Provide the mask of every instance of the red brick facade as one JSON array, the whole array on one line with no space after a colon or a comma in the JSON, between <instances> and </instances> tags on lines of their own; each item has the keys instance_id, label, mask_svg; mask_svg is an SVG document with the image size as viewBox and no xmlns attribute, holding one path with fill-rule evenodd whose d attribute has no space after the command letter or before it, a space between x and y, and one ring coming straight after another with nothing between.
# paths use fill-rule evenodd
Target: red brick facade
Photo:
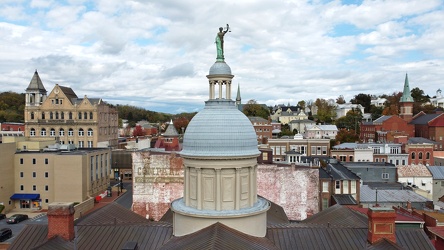
<instances>
[{"instance_id":1,"label":"red brick facade","mask_svg":"<svg viewBox=\"0 0 444 250\"><path fill-rule=\"evenodd\" d=\"M392 115L391 117L379 123L378 122L374 122L370 124L366 123L361 123L360 138L361 142L394 142L396 137L400 136L415 137L415 129L414 125L409 124L404 120L398 116Z\"/></svg>"},{"instance_id":2,"label":"red brick facade","mask_svg":"<svg viewBox=\"0 0 444 250\"><path fill-rule=\"evenodd\" d=\"M25 127L24 123L16 123L7 122L3 123L0 123L0 130L3 131L25 131Z\"/></svg>"},{"instance_id":3,"label":"red brick facade","mask_svg":"<svg viewBox=\"0 0 444 250\"><path fill-rule=\"evenodd\" d=\"M387 208L377 207L373 207L368 210L367 214L369 219L368 240L372 245L379 240L384 238L396 243L395 226L396 213L393 209Z\"/></svg>"},{"instance_id":4,"label":"red brick facade","mask_svg":"<svg viewBox=\"0 0 444 250\"><path fill-rule=\"evenodd\" d=\"M75 236L74 227L74 207L73 203L51 203L48 207L47 218L48 216L48 236L47 234L48 239L58 235L68 241L73 240Z\"/></svg>"}]
</instances>

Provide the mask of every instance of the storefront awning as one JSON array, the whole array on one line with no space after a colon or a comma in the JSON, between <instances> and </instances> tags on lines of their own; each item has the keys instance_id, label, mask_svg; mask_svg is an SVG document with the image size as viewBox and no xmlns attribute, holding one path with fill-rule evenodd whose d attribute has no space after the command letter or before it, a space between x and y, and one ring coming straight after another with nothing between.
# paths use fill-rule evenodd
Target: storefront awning
<instances>
[{"instance_id":1,"label":"storefront awning","mask_svg":"<svg viewBox=\"0 0 444 250\"><path fill-rule=\"evenodd\" d=\"M36 200L40 198L40 194L26 194L20 193L16 193L9 198L12 200Z\"/></svg>"}]
</instances>

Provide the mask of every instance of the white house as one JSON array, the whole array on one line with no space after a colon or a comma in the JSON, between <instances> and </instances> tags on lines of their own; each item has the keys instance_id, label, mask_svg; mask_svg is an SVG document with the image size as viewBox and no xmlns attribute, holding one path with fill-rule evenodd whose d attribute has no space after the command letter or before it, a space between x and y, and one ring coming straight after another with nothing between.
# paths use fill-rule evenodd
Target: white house
<instances>
[{"instance_id":1,"label":"white house","mask_svg":"<svg viewBox=\"0 0 444 250\"><path fill-rule=\"evenodd\" d=\"M305 135L304 137L308 139L335 139L336 136L338 132L336 125L312 125L314 126L309 126L306 128Z\"/></svg>"}]
</instances>

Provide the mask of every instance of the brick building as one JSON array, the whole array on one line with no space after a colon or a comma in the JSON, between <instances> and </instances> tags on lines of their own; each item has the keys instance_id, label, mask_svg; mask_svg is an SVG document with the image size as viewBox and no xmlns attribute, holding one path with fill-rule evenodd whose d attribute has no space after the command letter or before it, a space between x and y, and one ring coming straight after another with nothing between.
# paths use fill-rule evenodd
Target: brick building
<instances>
[{"instance_id":1,"label":"brick building","mask_svg":"<svg viewBox=\"0 0 444 250\"><path fill-rule=\"evenodd\" d=\"M411 122L415 127L415 137L421 137L426 138L437 142L435 149L440 151L444 150L443 148L444 142L444 114L440 111L434 114L426 114L421 111L420 113L416 114L413 118Z\"/></svg>"},{"instance_id":2,"label":"brick building","mask_svg":"<svg viewBox=\"0 0 444 250\"><path fill-rule=\"evenodd\" d=\"M248 117L252 124L257 135L258 144L259 143L261 143L264 137L265 138L272 138L272 126L270 122L270 121L260 117Z\"/></svg>"},{"instance_id":3,"label":"brick building","mask_svg":"<svg viewBox=\"0 0 444 250\"><path fill-rule=\"evenodd\" d=\"M361 122L360 139L363 142L394 142L395 138L399 136L404 136L411 137L415 136L415 130L414 125L410 124L398 116L394 115L388 116L382 116L374 121L368 122Z\"/></svg>"}]
</instances>

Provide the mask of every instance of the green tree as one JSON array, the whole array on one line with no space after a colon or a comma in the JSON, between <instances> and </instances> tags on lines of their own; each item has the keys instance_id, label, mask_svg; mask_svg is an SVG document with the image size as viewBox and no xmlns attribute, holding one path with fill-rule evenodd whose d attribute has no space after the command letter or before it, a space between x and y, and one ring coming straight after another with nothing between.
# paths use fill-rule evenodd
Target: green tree
<instances>
[{"instance_id":1,"label":"green tree","mask_svg":"<svg viewBox=\"0 0 444 250\"><path fill-rule=\"evenodd\" d=\"M364 107L364 112L366 113L370 112L371 100L371 95L367 94L359 93L361 94L355 95L355 97L349 101L354 104L359 104Z\"/></svg>"},{"instance_id":2,"label":"green tree","mask_svg":"<svg viewBox=\"0 0 444 250\"><path fill-rule=\"evenodd\" d=\"M360 127L359 125L362 120L363 116L361 110L359 109L353 109L349 111L348 111L346 115L346 116L340 118L335 121L336 126L341 129L353 130L354 131L358 134L360 133Z\"/></svg>"},{"instance_id":3,"label":"green tree","mask_svg":"<svg viewBox=\"0 0 444 250\"><path fill-rule=\"evenodd\" d=\"M317 108L317 113L315 116L316 119L317 117L318 122L323 123L331 123L336 115L335 110L335 106L329 104L327 100L318 98L315 102L315 104L314 104Z\"/></svg>"},{"instance_id":4,"label":"green tree","mask_svg":"<svg viewBox=\"0 0 444 250\"><path fill-rule=\"evenodd\" d=\"M270 113L269 109L264 107L256 102L255 100L250 100L244 105L243 109L243 113L247 116L252 116L261 117L268 120Z\"/></svg>"},{"instance_id":5,"label":"green tree","mask_svg":"<svg viewBox=\"0 0 444 250\"><path fill-rule=\"evenodd\" d=\"M336 99L336 103L338 104L342 104L346 103L345 99L344 99L343 95L341 95Z\"/></svg>"},{"instance_id":6,"label":"green tree","mask_svg":"<svg viewBox=\"0 0 444 250\"><path fill-rule=\"evenodd\" d=\"M306 106L306 102L303 100L300 101L296 104L300 107L301 107L302 110L304 110Z\"/></svg>"},{"instance_id":7,"label":"green tree","mask_svg":"<svg viewBox=\"0 0 444 250\"><path fill-rule=\"evenodd\" d=\"M371 116L372 120L375 120L382 116L382 113L384 109L384 107L377 107L373 105L372 105L370 109Z\"/></svg>"}]
</instances>

